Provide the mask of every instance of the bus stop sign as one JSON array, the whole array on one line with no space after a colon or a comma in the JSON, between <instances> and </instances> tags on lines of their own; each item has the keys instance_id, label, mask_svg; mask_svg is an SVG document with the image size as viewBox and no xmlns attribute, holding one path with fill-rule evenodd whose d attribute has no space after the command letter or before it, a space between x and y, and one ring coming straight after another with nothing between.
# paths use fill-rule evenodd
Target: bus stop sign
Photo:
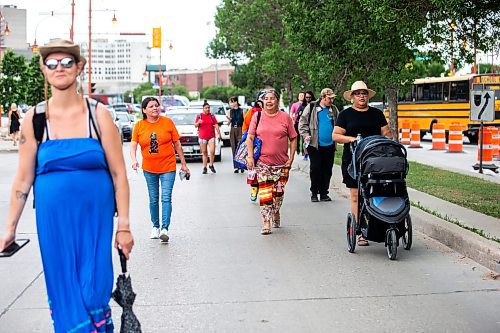
<instances>
[{"instance_id":1,"label":"bus stop sign","mask_svg":"<svg viewBox=\"0 0 500 333\"><path fill-rule=\"evenodd\" d=\"M471 91L470 102L470 121L494 121L494 109L495 101L494 96L494 91L490 90L480 90L476 91Z\"/></svg>"}]
</instances>

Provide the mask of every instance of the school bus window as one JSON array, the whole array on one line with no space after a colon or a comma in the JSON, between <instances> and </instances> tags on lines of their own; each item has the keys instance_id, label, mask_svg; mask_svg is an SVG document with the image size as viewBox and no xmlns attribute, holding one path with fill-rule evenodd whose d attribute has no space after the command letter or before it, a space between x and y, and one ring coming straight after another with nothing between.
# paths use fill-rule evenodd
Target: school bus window
<instances>
[{"instance_id":1,"label":"school bus window","mask_svg":"<svg viewBox=\"0 0 500 333\"><path fill-rule=\"evenodd\" d=\"M483 90L483 85L481 84L473 84L473 89L471 89L475 91L479 91Z\"/></svg>"},{"instance_id":2,"label":"school bus window","mask_svg":"<svg viewBox=\"0 0 500 333\"><path fill-rule=\"evenodd\" d=\"M492 85L489 84L485 85L485 90L496 90L496 91L500 90L500 85L494 84L496 85Z\"/></svg>"},{"instance_id":3,"label":"school bus window","mask_svg":"<svg viewBox=\"0 0 500 333\"><path fill-rule=\"evenodd\" d=\"M417 85L416 88L416 99L417 101L421 101L425 98L423 98L424 94L424 89L423 85Z\"/></svg>"},{"instance_id":4,"label":"school bus window","mask_svg":"<svg viewBox=\"0 0 500 333\"><path fill-rule=\"evenodd\" d=\"M429 99L433 101L442 101L442 83L432 83L434 84L429 84Z\"/></svg>"},{"instance_id":5,"label":"school bus window","mask_svg":"<svg viewBox=\"0 0 500 333\"><path fill-rule=\"evenodd\" d=\"M467 81L459 81L455 82L451 82L450 100L459 100L468 101L469 99L469 82Z\"/></svg>"},{"instance_id":6,"label":"school bus window","mask_svg":"<svg viewBox=\"0 0 500 333\"><path fill-rule=\"evenodd\" d=\"M449 99L449 82L444 82L443 85L443 93L444 101L448 101Z\"/></svg>"}]
</instances>

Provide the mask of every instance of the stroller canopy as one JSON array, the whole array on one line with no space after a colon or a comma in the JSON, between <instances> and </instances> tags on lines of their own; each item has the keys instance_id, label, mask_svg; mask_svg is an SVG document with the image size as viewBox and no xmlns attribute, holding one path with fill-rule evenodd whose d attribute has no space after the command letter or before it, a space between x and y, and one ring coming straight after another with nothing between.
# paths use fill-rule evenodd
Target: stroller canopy
<instances>
[{"instance_id":1,"label":"stroller canopy","mask_svg":"<svg viewBox=\"0 0 500 333\"><path fill-rule=\"evenodd\" d=\"M401 173L406 176L408 171L407 154L405 147L399 143L393 141L383 136L370 136L359 141L352 151L352 161L348 168L348 172L353 179L359 179L360 176L372 173L378 174L389 173Z\"/></svg>"}]
</instances>

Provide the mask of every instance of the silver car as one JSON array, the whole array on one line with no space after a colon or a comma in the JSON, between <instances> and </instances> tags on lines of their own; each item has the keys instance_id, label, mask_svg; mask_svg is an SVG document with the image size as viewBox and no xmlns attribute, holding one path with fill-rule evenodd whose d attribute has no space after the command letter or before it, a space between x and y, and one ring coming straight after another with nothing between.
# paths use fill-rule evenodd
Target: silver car
<instances>
[{"instance_id":1,"label":"silver car","mask_svg":"<svg viewBox=\"0 0 500 333\"><path fill-rule=\"evenodd\" d=\"M208 104L210 104L211 112L216 118L219 124L224 145L225 146L230 146L230 126L228 118L229 110L225 107L223 102L219 100L207 100ZM203 106L204 101L200 100L201 101L192 101L189 106L190 109L195 110L199 110L199 114L202 112Z\"/></svg>"},{"instance_id":2,"label":"silver car","mask_svg":"<svg viewBox=\"0 0 500 333\"><path fill-rule=\"evenodd\" d=\"M201 158L202 154L198 140L198 130L194 125L196 116L200 114L199 109L183 108L178 108L168 112L167 116L173 121L181 137L180 140L183 151L186 158ZM217 139L215 147L215 161L217 162L221 161L221 144Z\"/></svg>"}]
</instances>

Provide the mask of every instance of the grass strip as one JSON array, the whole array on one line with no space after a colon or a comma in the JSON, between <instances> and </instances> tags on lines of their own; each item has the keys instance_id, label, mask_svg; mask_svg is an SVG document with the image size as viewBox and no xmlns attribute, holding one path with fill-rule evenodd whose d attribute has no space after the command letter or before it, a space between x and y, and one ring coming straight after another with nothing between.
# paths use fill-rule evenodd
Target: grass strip
<instances>
[{"instance_id":1,"label":"grass strip","mask_svg":"<svg viewBox=\"0 0 500 333\"><path fill-rule=\"evenodd\" d=\"M435 216L448 222L452 223L465 229L475 233L487 239L495 242L500 243L500 239L485 232L484 230L473 227L467 226L457 219L450 217L446 214L444 215L439 212L435 210L432 210L426 207L422 206L420 202L410 201L411 205L422 210L423 211Z\"/></svg>"},{"instance_id":2,"label":"grass strip","mask_svg":"<svg viewBox=\"0 0 500 333\"><path fill-rule=\"evenodd\" d=\"M407 185L411 188L434 196L461 206L496 218L500 218L500 184L484 180L480 178L459 173L436 168L416 162L409 161L410 166L407 178ZM337 165L341 165L341 158L343 149L343 145L337 145L338 150L336 155L335 162Z\"/></svg>"}]
</instances>

